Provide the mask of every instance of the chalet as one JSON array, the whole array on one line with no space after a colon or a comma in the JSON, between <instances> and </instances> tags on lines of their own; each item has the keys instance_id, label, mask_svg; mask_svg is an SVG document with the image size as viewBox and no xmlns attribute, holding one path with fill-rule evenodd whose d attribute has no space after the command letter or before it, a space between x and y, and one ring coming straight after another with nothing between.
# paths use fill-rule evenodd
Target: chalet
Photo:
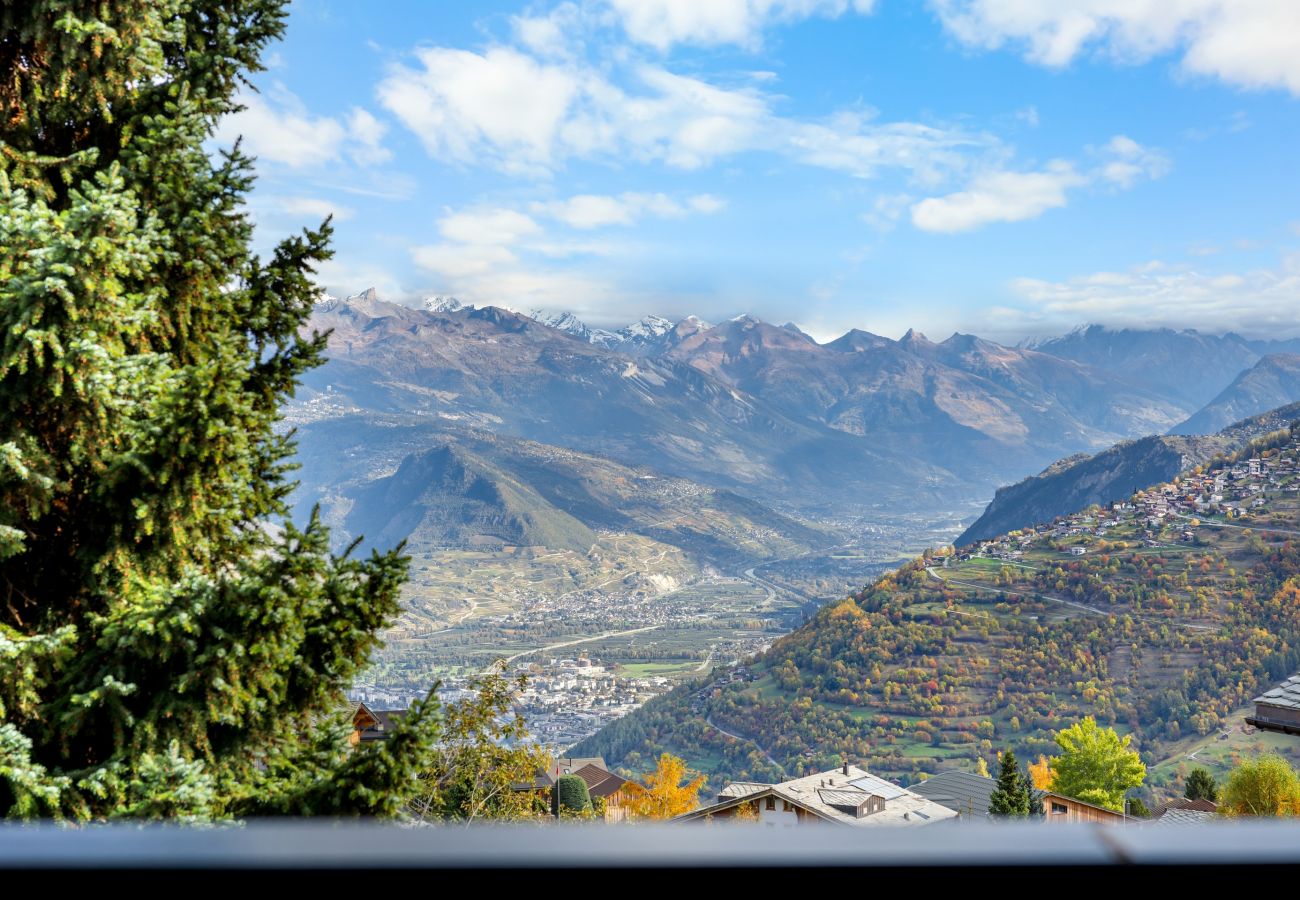
<instances>
[{"instance_id":1,"label":"chalet","mask_svg":"<svg viewBox=\"0 0 1300 900\"><path fill-rule=\"evenodd\" d=\"M1123 824L1132 820L1128 816L1110 809L1052 792L1043 792L1042 799L1045 815L1044 821L1048 824L1092 823L1103 824Z\"/></svg>"},{"instance_id":2,"label":"chalet","mask_svg":"<svg viewBox=\"0 0 1300 900\"><path fill-rule=\"evenodd\" d=\"M1246 722L1258 728L1290 734L1300 734L1300 675L1295 675L1255 699L1255 715L1246 717Z\"/></svg>"},{"instance_id":3,"label":"chalet","mask_svg":"<svg viewBox=\"0 0 1300 900\"><path fill-rule=\"evenodd\" d=\"M350 705L351 709L352 732L349 736L349 744L354 747L363 744L387 740L394 726L407 715L407 710L374 710L365 703L359 701Z\"/></svg>"},{"instance_id":4,"label":"chalet","mask_svg":"<svg viewBox=\"0 0 1300 900\"><path fill-rule=\"evenodd\" d=\"M1069 548L1070 553L1075 556L1081 556L1086 554L1087 550L1085 546L1076 545Z\"/></svg>"},{"instance_id":5,"label":"chalet","mask_svg":"<svg viewBox=\"0 0 1300 900\"><path fill-rule=\"evenodd\" d=\"M957 812L932 800L873 775L862 768L845 764L841 769L810 775L777 784L738 782L724 786L714 803L676 817L675 822L755 821L770 828L832 823L854 827L923 826L957 819Z\"/></svg>"},{"instance_id":6,"label":"chalet","mask_svg":"<svg viewBox=\"0 0 1300 900\"><path fill-rule=\"evenodd\" d=\"M627 780L607 770L603 757L575 758L565 757L554 759L546 770L538 772L532 784L515 785L515 790L529 790L549 792L560 777L570 775L581 778L587 786L590 796L605 801L605 822L616 822L625 820L627 816L627 801L630 796Z\"/></svg>"}]
</instances>

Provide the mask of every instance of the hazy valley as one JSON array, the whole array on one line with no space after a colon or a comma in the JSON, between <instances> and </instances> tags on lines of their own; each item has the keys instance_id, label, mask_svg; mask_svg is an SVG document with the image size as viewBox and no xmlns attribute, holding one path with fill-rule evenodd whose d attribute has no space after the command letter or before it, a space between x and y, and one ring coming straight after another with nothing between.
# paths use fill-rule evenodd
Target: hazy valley
<instances>
[{"instance_id":1,"label":"hazy valley","mask_svg":"<svg viewBox=\"0 0 1300 900\"><path fill-rule=\"evenodd\" d=\"M751 657L814 613L927 547L946 544L977 516L962 542L1105 502L1245 444L1280 421L1267 416L1207 437L1156 437L1186 422L1271 403L1289 387L1266 379L1271 390L1245 390L1280 359L1272 345L1186 332L1129 332L1090 328L1023 347L1008 347L963 334L936 343L913 331L896 341L855 329L823 345L791 325L775 326L745 315L718 325L650 316L619 331L592 329L570 315L523 314L433 297L422 310L386 302L372 292L318 303L308 328L331 332L328 364L311 374L286 415L299 440L299 513L318 504L339 548L361 538L360 552L405 543L413 563L402 616L358 691L376 702L404 704L441 678L453 689L497 658L532 668L536 682L578 685L588 695L561 711L563 691L533 698L538 737L561 749L673 686ZM560 677L580 655L605 667L596 681ZM1197 357L1195 383L1167 377L1169 358ZM1043 474L1007 488L979 515L994 489L1052 463Z\"/></svg>"}]
</instances>

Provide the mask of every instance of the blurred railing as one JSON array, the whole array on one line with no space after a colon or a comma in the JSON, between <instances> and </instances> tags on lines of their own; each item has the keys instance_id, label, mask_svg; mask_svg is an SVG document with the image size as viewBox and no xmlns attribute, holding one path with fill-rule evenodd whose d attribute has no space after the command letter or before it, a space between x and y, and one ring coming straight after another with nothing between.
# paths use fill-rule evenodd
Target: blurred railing
<instances>
[{"instance_id":1,"label":"blurred railing","mask_svg":"<svg viewBox=\"0 0 1300 900\"><path fill-rule=\"evenodd\" d=\"M0 884L10 885L24 876L64 887L79 881L92 886L130 883L140 877L192 875L184 881L196 888L260 884L273 874L338 887L354 877L383 891L387 874L426 870L490 877L494 888L542 883L564 871L630 870L686 874L692 884L733 877L742 870L872 872L874 877L906 878L919 889L957 884L998 871L1057 867L1073 871L1120 866L1158 867L1163 887L1175 882L1204 887L1203 878L1215 872L1249 876L1280 867L1300 868L1300 823L1256 821L1181 827L960 824L905 829L816 826L777 829L753 825L600 825L399 827L373 824L295 821L208 828L118 825L72 828L50 825L0 826ZM601 881L603 893L649 890L652 895L675 893L674 882Z\"/></svg>"}]
</instances>

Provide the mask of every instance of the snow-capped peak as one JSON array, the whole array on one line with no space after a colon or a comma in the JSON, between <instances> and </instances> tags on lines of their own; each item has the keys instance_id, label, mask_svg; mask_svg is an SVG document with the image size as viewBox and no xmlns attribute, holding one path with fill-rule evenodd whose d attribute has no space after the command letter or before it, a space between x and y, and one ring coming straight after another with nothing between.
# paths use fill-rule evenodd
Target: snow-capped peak
<instances>
[{"instance_id":1,"label":"snow-capped peak","mask_svg":"<svg viewBox=\"0 0 1300 900\"><path fill-rule=\"evenodd\" d=\"M422 305L424 310L434 313L445 313L456 312L468 309L474 309L473 305L466 305L453 296L435 295L424 299Z\"/></svg>"},{"instance_id":2,"label":"snow-capped peak","mask_svg":"<svg viewBox=\"0 0 1300 900\"><path fill-rule=\"evenodd\" d=\"M538 308L529 314L531 318L543 325L563 331L572 335L586 339L591 331L585 323L569 312L555 313L548 313Z\"/></svg>"},{"instance_id":3,"label":"snow-capped peak","mask_svg":"<svg viewBox=\"0 0 1300 900\"><path fill-rule=\"evenodd\" d=\"M638 321L619 330L618 334L628 338L638 337L643 338L656 338L672 330L674 323L667 319L656 315L647 315Z\"/></svg>"}]
</instances>

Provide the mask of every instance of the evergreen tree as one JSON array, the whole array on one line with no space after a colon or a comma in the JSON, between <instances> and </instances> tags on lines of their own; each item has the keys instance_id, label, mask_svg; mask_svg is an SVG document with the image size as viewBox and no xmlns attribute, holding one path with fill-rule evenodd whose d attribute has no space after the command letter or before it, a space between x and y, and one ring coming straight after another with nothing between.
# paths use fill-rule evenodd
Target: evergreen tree
<instances>
[{"instance_id":1,"label":"evergreen tree","mask_svg":"<svg viewBox=\"0 0 1300 900\"><path fill-rule=\"evenodd\" d=\"M1028 816L1030 808L1030 798L1024 788L1024 782L1014 753L1009 748L1001 755L997 785L990 797L989 813L993 816L1012 818L1023 818Z\"/></svg>"},{"instance_id":2,"label":"evergreen tree","mask_svg":"<svg viewBox=\"0 0 1300 900\"><path fill-rule=\"evenodd\" d=\"M1206 769L1198 767L1191 772L1185 784L1185 798L1189 800L1203 799L1212 802L1216 802L1218 798L1218 787L1214 778Z\"/></svg>"},{"instance_id":3,"label":"evergreen tree","mask_svg":"<svg viewBox=\"0 0 1300 900\"><path fill-rule=\"evenodd\" d=\"M557 779L553 789L554 804L553 805L555 817L583 816L592 812L593 808L588 787L583 779L575 775L564 775Z\"/></svg>"},{"instance_id":4,"label":"evergreen tree","mask_svg":"<svg viewBox=\"0 0 1300 900\"><path fill-rule=\"evenodd\" d=\"M285 22L285 0L30 0L0 5L0 422L0 815L14 817L221 817L280 813L395 814L410 794L437 727L433 702L419 704L380 750L342 754L341 696L396 613L407 561L396 552L363 559L331 555L326 531L314 514L302 529L287 522L291 437L275 432L279 409L304 371L321 363L325 337L299 335L314 300L313 266L328 257L329 223L282 241L265 261L249 255L252 226L241 205L251 185L251 160L234 147L213 161L203 148L218 118L237 109L236 93Z\"/></svg>"},{"instance_id":5,"label":"evergreen tree","mask_svg":"<svg viewBox=\"0 0 1300 900\"><path fill-rule=\"evenodd\" d=\"M1029 818L1042 818L1045 814L1042 792L1035 787L1032 776L1028 770L1021 774L1021 788L1027 801L1027 814Z\"/></svg>"}]
</instances>

